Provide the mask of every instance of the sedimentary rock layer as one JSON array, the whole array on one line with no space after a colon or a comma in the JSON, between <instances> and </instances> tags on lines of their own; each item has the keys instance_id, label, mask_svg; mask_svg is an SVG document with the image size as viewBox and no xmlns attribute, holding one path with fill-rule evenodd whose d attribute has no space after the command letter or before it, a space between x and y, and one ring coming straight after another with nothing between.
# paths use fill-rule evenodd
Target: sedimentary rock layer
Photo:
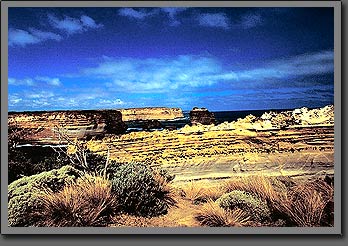
<instances>
[{"instance_id":1,"label":"sedimentary rock layer","mask_svg":"<svg viewBox=\"0 0 348 246\"><path fill-rule=\"evenodd\" d=\"M72 138L77 138L81 139L90 136L94 136L108 134L117 134L124 133L126 129L126 126L122 119L121 113L116 110L83 110L79 111L38 111L34 112L12 113L10 112L8 116L8 126L13 130L20 129L24 129L28 130L26 136L21 140L24 142L34 142L53 143L59 141L59 136L58 131Z\"/></svg>"},{"instance_id":2,"label":"sedimentary rock layer","mask_svg":"<svg viewBox=\"0 0 348 246\"><path fill-rule=\"evenodd\" d=\"M188 126L175 131L135 132L116 137L106 138L101 141L96 141L94 145L107 146L111 149L111 158L122 162L143 162L153 165L161 166L177 176L175 181L183 181L193 179L218 179L225 178L235 175L241 175L259 172L272 175L311 176L318 174L334 174L334 140L333 107L321 109L310 111L303 109L303 113L280 113L271 118L265 116L265 120L249 116L236 122L224 123L216 126L212 125L208 126L199 125L195 126ZM293 125L288 124L284 130L283 118L292 119ZM97 152L106 154L106 149L100 148Z\"/></svg>"},{"instance_id":3,"label":"sedimentary rock layer","mask_svg":"<svg viewBox=\"0 0 348 246\"><path fill-rule=\"evenodd\" d=\"M125 121L148 120L171 120L184 117L183 114L182 110L179 108L154 107L153 107L149 108L137 108L123 109L119 109L119 110L122 114L122 120Z\"/></svg>"},{"instance_id":4,"label":"sedimentary rock layer","mask_svg":"<svg viewBox=\"0 0 348 246\"><path fill-rule=\"evenodd\" d=\"M206 108L198 108L194 107L190 112L190 120L192 125L202 124L205 125L215 124L216 122L215 118L213 113L209 112Z\"/></svg>"}]
</instances>

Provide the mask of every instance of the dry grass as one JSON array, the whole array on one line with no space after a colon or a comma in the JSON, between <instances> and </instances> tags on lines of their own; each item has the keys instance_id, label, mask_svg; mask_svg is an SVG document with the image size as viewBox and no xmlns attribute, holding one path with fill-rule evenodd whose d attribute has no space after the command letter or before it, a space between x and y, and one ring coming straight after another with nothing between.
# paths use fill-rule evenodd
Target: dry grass
<instances>
[{"instance_id":1,"label":"dry grass","mask_svg":"<svg viewBox=\"0 0 348 246\"><path fill-rule=\"evenodd\" d=\"M154 172L154 178L160 186L163 193L163 197L162 198L165 203L170 207L171 206L176 206L177 201L177 197L178 195L176 189L170 185L170 183L166 180L164 176L156 172Z\"/></svg>"},{"instance_id":2,"label":"dry grass","mask_svg":"<svg viewBox=\"0 0 348 246\"><path fill-rule=\"evenodd\" d=\"M200 210L195 216L195 217L199 222L202 226L219 227L240 227L246 225L249 221L250 217L245 212L240 209L236 209L231 211L227 211L221 208L218 204L211 200L209 200Z\"/></svg>"},{"instance_id":3,"label":"dry grass","mask_svg":"<svg viewBox=\"0 0 348 246\"><path fill-rule=\"evenodd\" d=\"M248 176L236 178L230 180L225 183L224 187L225 193L230 192L234 190L239 190L253 193L263 200L268 202L272 202L280 200L287 197L287 189L285 185L276 178L272 177L268 177L261 175L256 176Z\"/></svg>"},{"instance_id":4,"label":"dry grass","mask_svg":"<svg viewBox=\"0 0 348 246\"><path fill-rule=\"evenodd\" d=\"M43 208L38 212L42 219L39 226L53 226L57 227L70 226L105 226L117 209L117 205L115 197L111 194L111 185L109 181L99 176L86 175L75 182L65 187L60 191L56 193L46 189L44 196L43 194L40 198L43 203Z\"/></svg>"},{"instance_id":5,"label":"dry grass","mask_svg":"<svg viewBox=\"0 0 348 246\"><path fill-rule=\"evenodd\" d=\"M289 191L289 196L285 199L274 203L275 207L282 213L287 216L292 223L297 226L306 227L320 226L322 217L325 211L325 208L328 203L329 202L333 201L333 188L324 182L322 181L317 181L304 184L300 184L295 187Z\"/></svg>"},{"instance_id":6,"label":"dry grass","mask_svg":"<svg viewBox=\"0 0 348 246\"><path fill-rule=\"evenodd\" d=\"M236 179L232 179L225 183L224 188L226 192L237 190L249 192L254 194L261 198L262 200L267 201L268 205L276 215L285 218L290 226L312 227L321 225L321 220L325 212L326 206L329 202L333 202L333 188L322 180L316 180L312 182L298 183L288 188L280 179L275 177L255 176L249 176Z\"/></svg>"},{"instance_id":7,"label":"dry grass","mask_svg":"<svg viewBox=\"0 0 348 246\"><path fill-rule=\"evenodd\" d=\"M201 184L198 182L191 181L182 189L183 193L183 197L193 203L205 202L209 200L213 200L213 201L217 200L220 196L224 194L224 192L221 188L220 186L210 187L205 187Z\"/></svg>"}]
</instances>

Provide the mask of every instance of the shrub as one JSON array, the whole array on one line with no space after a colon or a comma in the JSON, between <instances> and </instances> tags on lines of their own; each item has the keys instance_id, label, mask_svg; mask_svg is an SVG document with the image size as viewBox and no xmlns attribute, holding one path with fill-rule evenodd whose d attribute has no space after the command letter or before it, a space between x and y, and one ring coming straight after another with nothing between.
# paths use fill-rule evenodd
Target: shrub
<instances>
[{"instance_id":1,"label":"shrub","mask_svg":"<svg viewBox=\"0 0 348 246\"><path fill-rule=\"evenodd\" d=\"M64 166L64 167L35 175L24 177L13 182L8 187L8 220L9 226L34 226L38 219L33 213L41 207L42 204L37 197L42 193L43 189L49 189L55 192L63 188L65 184L70 183L82 175L82 173L76 169L70 166Z\"/></svg>"},{"instance_id":2,"label":"shrub","mask_svg":"<svg viewBox=\"0 0 348 246\"><path fill-rule=\"evenodd\" d=\"M43 205L42 209L37 214L43 219L39 225L44 226L54 226L58 227L65 226L102 226L107 224L115 213L117 209L117 205L115 197L111 194L111 182L99 176L85 175L73 183L66 186L61 190L56 193L50 190L48 190L39 198Z\"/></svg>"},{"instance_id":3,"label":"shrub","mask_svg":"<svg viewBox=\"0 0 348 246\"><path fill-rule=\"evenodd\" d=\"M169 206L176 204L171 194L171 189L165 179L158 172L154 172L151 168L143 164L129 163L119 167L113 175L112 182L112 188L119 201L119 205L121 210L129 214L145 216L155 216L167 213Z\"/></svg>"},{"instance_id":4,"label":"shrub","mask_svg":"<svg viewBox=\"0 0 348 246\"><path fill-rule=\"evenodd\" d=\"M223 195L216 201L220 207L226 210L233 210L238 208L246 212L250 215L251 219L257 222L261 222L266 220L270 218L270 212L268 207L266 203L257 197L243 191L236 190L229 193Z\"/></svg>"},{"instance_id":5,"label":"shrub","mask_svg":"<svg viewBox=\"0 0 348 246\"><path fill-rule=\"evenodd\" d=\"M247 224L250 218L247 213L241 210L242 209L225 210L219 206L219 204L209 199L206 204L205 203L199 212L195 215L195 219L199 221L201 225L205 226L216 227L239 227Z\"/></svg>"}]
</instances>

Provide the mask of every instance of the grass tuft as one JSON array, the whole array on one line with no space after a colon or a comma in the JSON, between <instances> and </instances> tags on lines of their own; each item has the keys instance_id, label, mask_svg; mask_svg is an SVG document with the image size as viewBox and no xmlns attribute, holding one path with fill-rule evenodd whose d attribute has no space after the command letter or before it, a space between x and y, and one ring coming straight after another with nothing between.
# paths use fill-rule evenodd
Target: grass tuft
<instances>
[{"instance_id":1,"label":"grass tuft","mask_svg":"<svg viewBox=\"0 0 348 246\"><path fill-rule=\"evenodd\" d=\"M200 210L195 216L195 218L202 226L219 227L240 227L246 225L249 221L250 218L247 213L240 209L236 209L229 211L225 210L212 200L208 200L203 206Z\"/></svg>"},{"instance_id":2,"label":"grass tuft","mask_svg":"<svg viewBox=\"0 0 348 246\"><path fill-rule=\"evenodd\" d=\"M71 184L66 186L60 191L56 193L48 189L40 198L43 204L43 208L39 212L41 219L39 226L52 226L56 227L71 226L105 226L110 220L112 215L114 215L117 209L117 205L115 197L111 192L111 183L107 180L99 176L95 176L87 174Z\"/></svg>"}]
</instances>

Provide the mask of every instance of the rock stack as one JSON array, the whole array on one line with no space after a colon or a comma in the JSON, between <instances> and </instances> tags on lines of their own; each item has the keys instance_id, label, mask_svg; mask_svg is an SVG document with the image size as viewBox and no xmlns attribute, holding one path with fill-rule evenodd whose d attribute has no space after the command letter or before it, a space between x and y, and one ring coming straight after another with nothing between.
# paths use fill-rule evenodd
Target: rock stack
<instances>
[{"instance_id":1,"label":"rock stack","mask_svg":"<svg viewBox=\"0 0 348 246\"><path fill-rule=\"evenodd\" d=\"M206 125L216 124L216 120L214 114L210 112L205 108L201 108L195 107L190 111L190 117L191 125L195 125L199 124Z\"/></svg>"}]
</instances>

